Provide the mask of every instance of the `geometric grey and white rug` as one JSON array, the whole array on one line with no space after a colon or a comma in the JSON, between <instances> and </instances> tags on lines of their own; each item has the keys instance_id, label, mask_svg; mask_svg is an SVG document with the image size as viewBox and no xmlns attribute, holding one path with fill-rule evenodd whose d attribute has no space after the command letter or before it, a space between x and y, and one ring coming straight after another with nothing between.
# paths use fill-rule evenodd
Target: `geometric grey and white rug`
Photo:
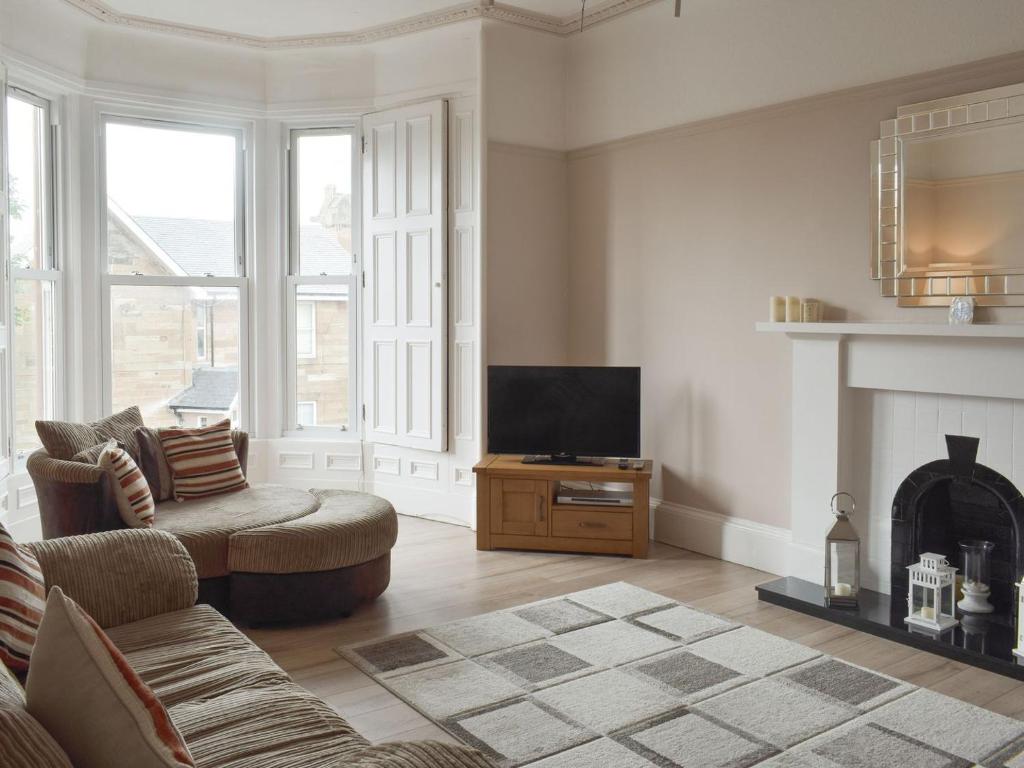
<instances>
[{"instance_id":1,"label":"geometric grey and white rug","mask_svg":"<svg viewBox=\"0 0 1024 768\"><path fill-rule=\"evenodd\" d=\"M754 765L779 768L917 768L1024 767L1024 723L822 654L813 649L692 608L652 592L621 582L338 650L340 654L461 741L485 752L502 768L527 765L536 768L742 768Z\"/></svg>"}]
</instances>

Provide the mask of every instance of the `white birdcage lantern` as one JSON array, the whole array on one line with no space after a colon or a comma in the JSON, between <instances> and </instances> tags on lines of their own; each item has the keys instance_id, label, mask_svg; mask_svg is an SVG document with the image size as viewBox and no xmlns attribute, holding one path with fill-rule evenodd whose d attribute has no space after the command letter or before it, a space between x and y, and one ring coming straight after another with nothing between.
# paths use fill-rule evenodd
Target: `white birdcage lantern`
<instances>
[{"instance_id":1,"label":"white birdcage lantern","mask_svg":"<svg viewBox=\"0 0 1024 768\"><path fill-rule=\"evenodd\" d=\"M945 556L932 553L922 553L919 563L908 566L909 576L908 613L905 622L934 631L941 632L955 626L959 623L954 614L956 581L957 568L950 566Z\"/></svg>"}]
</instances>

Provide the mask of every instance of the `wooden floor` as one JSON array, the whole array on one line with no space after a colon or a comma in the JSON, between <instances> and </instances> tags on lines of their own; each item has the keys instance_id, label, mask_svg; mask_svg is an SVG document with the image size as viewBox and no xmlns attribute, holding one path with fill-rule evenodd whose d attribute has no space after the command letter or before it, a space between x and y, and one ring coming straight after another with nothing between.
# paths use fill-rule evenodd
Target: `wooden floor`
<instances>
[{"instance_id":1,"label":"wooden floor","mask_svg":"<svg viewBox=\"0 0 1024 768\"><path fill-rule=\"evenodd\" d=\"M1024 683L758 601L753 586L772 577L768 574L660 544L653 544L649 559L519 552L477 552L474 534L466 528L401 516L399 541L392 554L393 571L390 587L383 596L348 619L302 627L253 629L247 633L300 683L324 699L373 742L421 738L452 739L334 652L337 646L432 626L440 623L621 580L640 586L812 647L826 653L1024 721Z\"/></svg>"}]
</instances>

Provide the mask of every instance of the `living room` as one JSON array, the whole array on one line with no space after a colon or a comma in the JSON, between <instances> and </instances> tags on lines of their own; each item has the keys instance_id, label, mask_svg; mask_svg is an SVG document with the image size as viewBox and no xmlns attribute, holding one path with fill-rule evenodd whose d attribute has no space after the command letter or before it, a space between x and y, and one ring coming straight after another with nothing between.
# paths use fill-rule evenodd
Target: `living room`
<instances>
[{"instance_id":1,"label":"living room","mask_svg":"<svg viewBox=\"0 0 1024 768\"><path fill-rule=\"evenodd\" d=\"M1024 758L1024 622L1024 266L1016 235L1024 185L1024 8L1018 0L337 0L170 2L166 0L0 0L0 419L0 764L16 766L691 766L1018 765Z\"/></svg>"}]
</instances>

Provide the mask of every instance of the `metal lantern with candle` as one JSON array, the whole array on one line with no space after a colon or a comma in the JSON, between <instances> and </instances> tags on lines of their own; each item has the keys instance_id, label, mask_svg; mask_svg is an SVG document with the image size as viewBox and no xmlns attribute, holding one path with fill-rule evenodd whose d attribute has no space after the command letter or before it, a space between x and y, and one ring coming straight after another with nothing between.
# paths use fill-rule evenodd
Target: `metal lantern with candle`
<instances>
[{"instance_id":1,"label":"metal lantern with candle","mask_svg":"<svg viewBox=\"0 0 1024 768\"><path fill-rule=\"evenodd\" d=\"M933 553L923 553L920 558L920 562L907 567L909 574L908 615L905 622L938 632L954 627L959 623L954 614L956 576L957 568L950 566L945 556Z\"/></svg>"},{"instance_id":2,"label":"metal lantern with candle","mask_svg":"<svg viewBox=\"0 0 1024 768\"><path fill-rule=\"evenodd\" d=\"M831 497L830 507L836 519L826 538L825 581L826 604L830 607L857 608L860 583L860 539L847 514L839 505L839 500L843 497L849 498L851 505L851 514L856 508L856 501L850 493L840 492Z\"/></svg>"}]
</instances>

